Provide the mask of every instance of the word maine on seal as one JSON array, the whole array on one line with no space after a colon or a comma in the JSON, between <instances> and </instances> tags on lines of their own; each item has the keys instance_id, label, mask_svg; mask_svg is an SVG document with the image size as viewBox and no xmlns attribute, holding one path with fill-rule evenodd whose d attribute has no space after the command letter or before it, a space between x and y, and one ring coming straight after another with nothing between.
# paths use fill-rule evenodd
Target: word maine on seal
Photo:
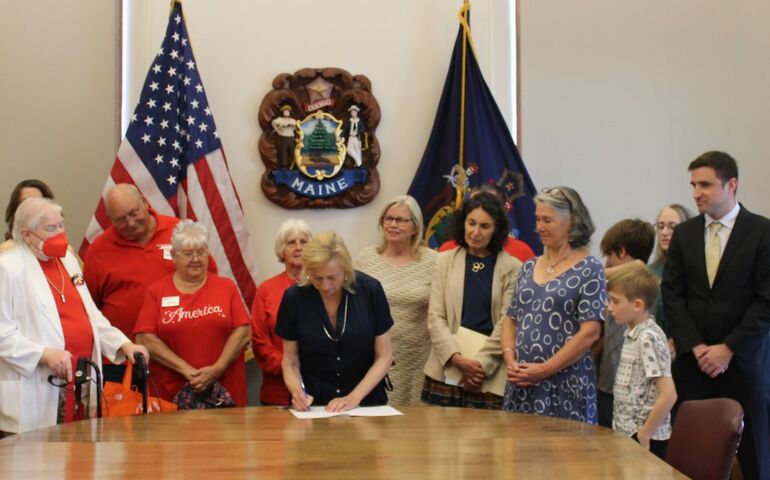
<instances>
[{"instance_id":1,"label":"word maine on seal","mask_svg":"<svg viewBox=\"0 0 770 480\"><path fill-rule=\"evenodd\" d=\"M273 89L264 96L259 111L259 121L262 132L259 142L259 153L266 168L261 180L262 191L269 200L285 208L352 208L371 202L379 191L379 174L377 170L381 151L375 132L380 121L380 108L372 93L371 81L365 75L352 75L343 69L333 68L304 68L292 74L282 73L276 76L272 83Z\"/></svg>"}]
</instances>

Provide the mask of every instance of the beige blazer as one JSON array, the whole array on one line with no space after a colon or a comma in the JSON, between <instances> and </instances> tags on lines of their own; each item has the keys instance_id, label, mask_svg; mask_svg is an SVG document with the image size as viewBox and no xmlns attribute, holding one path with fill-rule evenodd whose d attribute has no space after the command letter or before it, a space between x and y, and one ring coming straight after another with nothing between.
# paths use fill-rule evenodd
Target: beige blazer
<instances>
[{"instance_id":1,"label":"beige blazer","mask_svg":"<svg viewBox=\"0 0 770 480\"><path fill-rule=\"evenodd\" d=\"M464 248L458 247L452 250L440 253L437 258L437 263L434 271L428 315L428 327L432 344L432 348L424 370L425 374L436 381L445 382L444 368L453 354L460 351L453 336L460 327L463 307L466 252ZM494 323L494 329L475 359L481 363L487 378L491 377L499 367L502 357L500 342L502 322L514 292L515 280L522 264L519 260L502 251L498 254L495 266L492 289L491 316Z\"/></svg>"},{"instance_id":2,"label":"beige blazer","mask_svg":"<svg viewBox=\"0 0 770 480\"><path fill-rule=\"evenodd\" d=\"M59 389L49 384L46 378L53 372L38 364L45 347L64 349L64 337L55 301L37 259L27 247L17 246L0 255L0 431L19 433L56 424ZM114 362L123 362L126 356L118 349L130 340L118 330L113 327L94 305L86 285L82 283L76 286L91 324L94 340L94 347L91 359L101 367L102 354ZM69 251L62 260L66 277L72 278L82 274L75 256ZM90 385L90 409L93 416L96 405L96 391L93 381Z\"/></svg>"}]
</instances>

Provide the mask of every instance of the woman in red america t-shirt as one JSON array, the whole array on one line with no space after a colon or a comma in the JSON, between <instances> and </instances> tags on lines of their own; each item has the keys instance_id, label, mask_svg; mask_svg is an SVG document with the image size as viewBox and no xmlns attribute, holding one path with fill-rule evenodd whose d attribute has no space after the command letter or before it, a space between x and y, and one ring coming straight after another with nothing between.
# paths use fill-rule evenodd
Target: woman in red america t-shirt
<instances>
[{"instance_id":1,"label":"woman in red america t-shirt","mask_svg":"<svg viewBox=\"0 0 770 480\"><path fill-rule=\"evenodd\" d=\"M243 355L250 336L250 320L235 284L230 280L208 272L208 236L205 226L190 220L181 220L172 233L172 256L176 269L175 273L158 281L149 287L134 330L137 342L146 346L152 354L150 393L155 394L154 387L161 398L171 401L188 382L195 393L204 394L218 381L232 396L237 406L245 406L247 402L245 370Z\"/></svg>"}]
</instances>

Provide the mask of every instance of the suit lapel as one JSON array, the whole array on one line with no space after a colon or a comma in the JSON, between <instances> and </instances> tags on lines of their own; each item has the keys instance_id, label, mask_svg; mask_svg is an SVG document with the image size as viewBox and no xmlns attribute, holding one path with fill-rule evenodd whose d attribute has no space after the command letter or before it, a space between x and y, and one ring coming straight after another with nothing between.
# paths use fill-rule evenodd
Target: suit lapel
<instances>
[{"instance_id":1,"label":"suit lapel","mask_svg":"<svg viewBox=\"0 0 770 480\"><path fill-rule=\"evenodd\" d=\"M505 270L501 264L504 261L499 253L498 254L495 261L495 265L493 274L492 295L490 304L491 308L490 317L492 319L493 325L495 325L500 315L501 307L500 303L501 301L501 295L498 294L503 290L501 283L502 281L502 275Z\"/></svg>"},{"instance_id":2,"label":"suit lapel","mask_svg":"<svg viewBox=\"0 0 770 480\"><path fill-rule=\"evenodd\" d=\"M715 278L714 285L716 285L723 271L730 262L749 231L751 223L749 219L750 213L741 205L740 209L721 258Z\"/></svg>"},{"instance_id":3,"label":"suit lapel","mask_svg":"<svg viewBox=\"0 0 770 480\"><path fill-rule=\"evenodd\" d=\"M705 255L705 216L702 214L694 218L691 235L693 236L692 240L684 242L684 245L693 248L694 259L696 268L699 273L701 283L704 287L705 291L709 291L710 287L707 273Z\"/></svg>"},{"instance_id":4,"label":"suit lapel","mask_svg":"<svg viewBox=\"0 0 770 480\"><path fill-rule=\"evenodd\" d=\"M457 326L459 327L461 323L463 307L463 295L465 280L465 274L466 252L465 248L459 247L455 256L453 256L452 263L450 270L450 277L451 287L449 291L452 296L453 315Z\"/></svg>"}]
</instances>

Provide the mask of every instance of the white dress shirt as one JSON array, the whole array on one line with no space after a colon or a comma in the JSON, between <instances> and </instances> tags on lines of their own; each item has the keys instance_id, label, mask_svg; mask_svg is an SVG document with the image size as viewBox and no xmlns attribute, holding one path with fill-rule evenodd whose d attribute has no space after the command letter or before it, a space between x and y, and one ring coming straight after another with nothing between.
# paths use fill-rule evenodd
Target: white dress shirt
<instances>
[{"instance_id":1,"label":"white dress shirt","mask_svg":"<svg viewBox=\"0 0 770 480\"><path fill-rule=\"evenodd\" d=\"M705 219L704 232L704 244L707 244L709 235L710 233L709 228L712 223L715 222L722 224L722 228L719 230L718 235L720 239L720 259L723 254L727 243L729 239L741 206L736 202L735 206L725 215L719 219L715 219L708 214L704 214Z\"/></svg>"}]
</instances>

